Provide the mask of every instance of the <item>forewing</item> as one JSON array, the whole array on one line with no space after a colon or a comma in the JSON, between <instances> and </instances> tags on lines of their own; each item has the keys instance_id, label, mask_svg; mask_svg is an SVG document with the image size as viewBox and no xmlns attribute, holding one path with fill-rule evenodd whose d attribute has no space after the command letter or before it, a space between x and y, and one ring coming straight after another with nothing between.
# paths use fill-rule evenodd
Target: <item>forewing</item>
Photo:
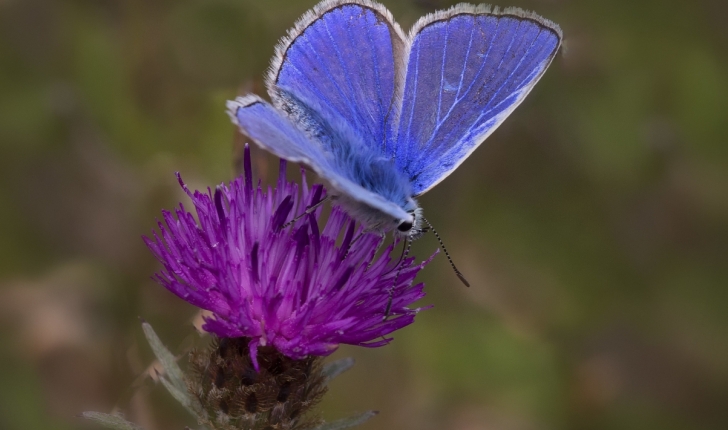
<instances>
[{"instance_id":1,"label":"forewing","mask_svg":"<svg viewBox=\"0 0 728 430\"><path fill-rule=\"evenodd\" d=\"M403 80L405 36L390 14L382 5L366 0L335 0L321 2L301 18L278 45L267 78L268 91L275 105L298 122L314 125L308 118L300 118L301 111L295 104L295 100L316 100L322 118L343 117L350 129L364 137L365 144L382 149L390 110L397 108ZM285 88L294 98L283 97L278 88Z\"/></svg>"},{"instance_id":2,"label":"forewing","mask_svg":"<svg viewBox=\"0 0 728 430\"><path fill-rule=\"evenodd\" d=\"M561 39L561 31L557 25L534 14L511 8L501 12L480 6L459 5L448 10L429 15L420 20L412 30L403 100L396 140L396 164L410 177L415 195L424 193L447 176L485 140L523 100L543 74L557 52Z\"/></svg>"},{"instance_id":3,"label":"forewing","mask_svg":"<svg viewBox=\"0 0 728 430\"><path fill-rule=\"evenodd\" d=\"M323 151L318 142L312 140L270 104L253 94L228 102L227 107L232 121L240 127L241 131L259 146L284 159L307 165L339 193L381 212L390 219L405 219L409 216L406 211L379 195L364 188L351 180L348 172L342 172L331 159L331 155Z\"/></svg>"}]
</instances>

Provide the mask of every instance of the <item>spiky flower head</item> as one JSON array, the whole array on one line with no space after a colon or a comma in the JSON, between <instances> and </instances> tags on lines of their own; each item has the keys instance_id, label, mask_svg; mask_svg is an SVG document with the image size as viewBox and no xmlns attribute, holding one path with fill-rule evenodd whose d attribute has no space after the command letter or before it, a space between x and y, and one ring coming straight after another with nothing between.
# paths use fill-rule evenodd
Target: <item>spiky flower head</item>
<instances>
[{"instance_id":1,"label":"spiky flower head","mask_svg":"<svg viewBox=\"0 0 728 430\"><path fill-rule=\"evenodd\" d=\"M198 307L213 312L202 328L222 338L248 338L249 353L257 370L257 348L270 345L292 359L302 359L310 355L324 356L330 354L342 343L376 348L390 342L389 334L412 323L419 309L408 307L424 296L422 283L414 284L415 275L428 261L416 264L413 257L400 262L392 257L393 243L379 256L377 252L384 238L366 232L336 206L324 222L320 207L290 225L288 223L324 198L325 191L322 185L307 186L304 175L300 192L297 184L286 180L286 163L282 160L276 188L253 186L249 148L245 148L244 175L213 190L191 192L178 176L180 184L194 204L197 219L181 205L173 212L163 211L163 220L151 238L144 238L147 245L165 267L154 276L156 280L179 297ZM391 297L391 310L384 316Z\"/></svg>"}]
</instances>

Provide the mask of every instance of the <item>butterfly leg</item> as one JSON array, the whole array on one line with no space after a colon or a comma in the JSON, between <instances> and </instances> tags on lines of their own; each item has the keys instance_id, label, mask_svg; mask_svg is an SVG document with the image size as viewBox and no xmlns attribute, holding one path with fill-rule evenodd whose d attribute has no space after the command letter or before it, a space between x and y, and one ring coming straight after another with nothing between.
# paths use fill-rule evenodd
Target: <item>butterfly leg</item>
<instances>
[{"instance_id":1,"label":"butterfly leg","mask_svg":"<svg viewBox=\"0 0 728 430\"><path fill-rule=\"evenodd\" d=\"M401 271L402 267L401 263L408 255L411 248L412 241L407 238L405 239L406 243L403 249L403 253L396 267L397 269L392 286L389 290L389 295L387 305L384 314L384 318L385 320L389 317L392 305L394 290L396 287L398 278Z\"/></svg>"},{"instance_id":2,"label":"butterfly leg","mask_svg":"<svg viewBox=\"0 0 728 430\"><path fill-rule=\"evenodd\" d=\"M382 246L386 237L385 233L381 232L380 235L380 239L381 239L377 245L376 250L375 248L374 256L378 253ZM370 268L375 261L374 257L367 267L367 271Z\"/></svg>"},{"instance_id":3,"label":"butterfly leg","mask_svg":"<svg viewBox=\"0 0 728 430\"><path fill-rule=\"evenodd\" d=\"M402 252L401 252L397 262L387 274L388 274L397 269L403 260L405 255L405 251L407 247L406 243L402 248Z\"/></svg>"},{"instance_id":4,"label":"butterfly leg","mask_svg":"<svg viewBox=\"0 0 728 430\"><path fill-rule=\"evenodd\" d=\"M370 228L364 230L360 233L351 241L343 258L343 260L347 258L352 247L358 240L366 234L370 233L377 230ZM382 238L384 238L385 234L384 233L380 233ZM377 251L379 250L379 246L382 244L378 245Z\"/></svg>"},{"instance_id":5,"label":"butterfly leg","mask_svg":"<svg viewBox=\"0 0 728 430\"><path fill-rule=\"evenodd\" d=\"M288 223L284 224L282 228L285 228L293 224L297 221L305 216L310 214L313 212L326 201L331 197L327 196L320 200L316 203L310 206L301 214L290 221Z\"/></svg>"},{"instance_id":6,"label":"butterfly leg","mask_svg":"<svg viewBox=\"0 0 728 430\"><path fill-rule=\"evenodd\" d=\"M350 242L350 243L344 256L343 259L346 259L348 256L353 245L362 237L363 237L366 232L364 231L360 233Z\"/></svg>"}]
</instances>

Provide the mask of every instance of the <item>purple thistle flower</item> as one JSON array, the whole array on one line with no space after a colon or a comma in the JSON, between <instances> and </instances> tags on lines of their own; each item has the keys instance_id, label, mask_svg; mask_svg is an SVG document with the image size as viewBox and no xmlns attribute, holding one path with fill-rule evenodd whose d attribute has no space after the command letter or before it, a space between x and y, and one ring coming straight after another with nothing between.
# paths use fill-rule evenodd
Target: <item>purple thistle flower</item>
<instances>
[{"instance_id":1,"label":"purple thistle flower","mask_svg":"<svg viewBox=\"0 0 728 430\"><path fill-rule=\"evenodd\" d=\"M264 191L259 183L254 189L250 161L250 151L246 145L243 176L206 193L190 192L178 174L180 184L194 204L199 222L182 205L173 212L163 211L163 222L158 222L159 232L154 231L152 239L143 237L147 245L165 267L153 278L178 296L192 304L213 313L206 321L204 329L220 337L249 337L249 353L257 370L257 349L268 344L292 359L301 359L310 355L324 356L333 352L341 343L370 347L383 346L392 340L387 335L412 323L419 309L407 307L424 296L424 283L413 284L416 274L429 260L414 265L414 258L406 258L397 267L390 257L395 244L390 245L380 257L375 256L383 238L365 232L341 210L335 207L322 230L318 229L321 207L289 226L284 225L325 196L324 186L316 185L309 189L303 176L301 198L297 184L285 179L286 163L282 159L277 188ZM392 290L392 304L388 319L383 317Z\"/></svg>"}]
</instances>

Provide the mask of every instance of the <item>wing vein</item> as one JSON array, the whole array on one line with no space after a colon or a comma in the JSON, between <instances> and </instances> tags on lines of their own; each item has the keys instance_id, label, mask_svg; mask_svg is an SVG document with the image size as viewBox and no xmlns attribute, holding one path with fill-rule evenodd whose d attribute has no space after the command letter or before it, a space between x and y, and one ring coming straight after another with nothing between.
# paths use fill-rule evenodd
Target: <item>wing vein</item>
<instances>
[{"instance_id":1,"label":"wing vein","mask_svg":"<svg viewBox=\"0 0 728 430\"><path fill-rule=\"evenodd\" d=\"M352 102L346 95L343 91L338 83L333 77L333 75L329 69L326 64L321 58L318 53L309 40L304 39L310 48L309 51L312 52L318 62L321 66L325 73L336 88L339 93L343 99L350 103ZM306 76L300 69L296 68L301 74L301 75ZM302 53L307 57L308 57L307 51ZM311 82L314 83L310 78L306 78ZM289 65L295 67L290 62ZM312 87L317 88L313 84Z\"/></svg>"},{"instance_id":2,"label":"wing vein","mask_svg":"<svg viewBox=\"0 0 728 430\"><path fill-rule=\"evenodd\" d=\"M438 102L436 122L435 129L439 125L441 108L443 88L444 77L445 69L445 64L447 48L447 43L449 32L449 21L445 28L445 35L443 47L441 66L441 77L439 86L440 86L438 93Z\"/></svg>"},{"instance_id":3,"label":"wing vein","mask_svg":"<svg viewBox=\"0 0 728 430\"><path fill-rule=\"evenodd\" d=\"M496 97L500 92L506 85L510 80L523 62L534 45L536 41L542 30L538 30L540 31L532 41L531 44L521 58L518 63L504 80L503 82L496 92L491 96L489 103L484 106L486 108L494 101ZM508 50L509 52L513 42L512 40ZM499 68L502 63L504 61L500 61Z\"/></svg>"},{"instance_id":4,"label":"wing vein","mask_svg":"<svg viewBox=\"0 0 728 430\"><path fill-rule=\"evenodd\" d=\"M475 25L471 26L471 31L467 50L464 58L462 70L460 75L460 81L458 86L458 90L455 96L453 104L450 108L451 109L457 103L462 87L464 77L466 70L471 49Z\"/></svg>"},{"instance_id":5,"label":"wing vein","mask_svg":"<svg viewBox=\"0 0 728 430\"><path fill-rule=\"evenodd\" d=\"M490 102L483 107L487 109L496 97L518 69L530 52L542 30L538 30L540 31L532 41L531 44L519 61L515 68L511 72L491 98ZM494 106L482 112L468 129L466 135L470 133L473 128L483 117L497 109L501 105L507 101L510 97L506 97ZM532 74L531 72L526 78L521 81L521 83L525 82ZM520 90L513 93L515 94L523 90Z\"/></svg>"},{"instance_id":6,"label":"wing vein","mask_svg":"<svg viewBox=\"0 0 728 430\"><path fill-rule=\"evenodd\" d=\"M448 119L452 112L463 99L468 95L483 71L489 54L492 48L493 43L497 36L499 28L500 20L498 20L490 42L480 67L478 71L469 85L463 96L458 99L457 98L447 113L437 125L434 130L428 141L421 146L425 147L430 145L443 123Z\"/></svg>"},{"instance_id":7,"label":"wing vein","mask_svg":"<svg viewBox=\"0 0 728 430\"><path fill-rule=\"evenodd\" d=\"M379 128L375 137L378 139L380 138L378 132L384 130L384 126L383 122L384 118L383 105L384 105L381 87L381 80L379 72L379 59L377 53L377 51L374 47L370 31L369 26L365 26L366 34L368 39L370 43L369 45L374 63L375 83L378 101L377 108L379 115L380 121L377 125Z\"/></svg>"},{"instance_id":8,"label":"wing vein","mask_svg":"<svg viewBox=\"0 0 728 430\"><path fill-rule=\"evenodd\" d=\"M419 57L419 43L417 46L415 66L414 75L414 88L412 93L412 97L410 117L408 121L407 131L405 135L409 143L410 139L410 135L412 122L414 114L415 107L417 96L418 77ZM402 145L407 151L403 159L408 159L409 153L409 145Z\"/></svg>"},{"instance_id":9,"label":"wing vein","mask_svg":"<svg viewBox=\"0 0 728 430\"><path fill-rule=\"evenodd\" d=\"M513 45L514 39L511 39L508 47L505 51L498 65L494 71L494 76L497 71L501 66L504 60L509 53ZM482 108L487 108L494 98L496 94L500 91L507 81L507 79L505 79L499 90L490 97L490 101ZM482 113L477 119L477 120L470 124L465 134L463 135L468 135L474 124L482 117ZM425 146L428 146L434 139L436 133L433 133L428 141ZM453 133L453 131L459 128L459 127L454 127L448 134L448 136ZM461 118L459 122L458 121L458 126L465 120ZM446 153L449 153L455 146L454 144ZM522 20L517 27L520 28ZM421 154L420 157L421 157L426 154ZM520 60L523 61L523 58Z\"/></svg>"},{"instance_id":10,"label":"wing vein","mask_svg":"<svg viewBox=\"0 0 728 430\"><path fill-rule=\"evenodd\" d=\"M484 107L487 108L494 100L513 75L518 69L528 55L543 30L539 30L539 33L534 38L514 69L511 72L491 98L491 101ZM474 128L479 128L483 125L478 125L482 118L494 111L503 104L510 100L510 97L506 97L495 105L483 112L473 121L464 134L463 137L471 136ZM533 72L520 81L521 84L527 81L533 76ZM523 90L520 84L518 85L519 90L514 92L514 94L519 94L515 97L518 98ZM504 58L506 57L513 43L513 39L508 48L504 54ZM454 144L450 149L446 151L446 154L450 153L456 146Z\"/></svg>"},{"instance_id":11,"label":"wing vein","mask_svg":"<svg viewBox=\"0 0 728 430\"><path fill-rule=\"evenodd\" d=\"M468 88L465 92L460 98L456 100L453 106L457 105L461 101L468 95L478 78L482 72L492 48L494 42L497 37L501 20L497 20L496 25L493 36L489 44L489 46L485 54L482 62L480 67L477 72L473 78L472 82L469 84Z\"/></svg>"},{"instance_id":12,"label":"wing vein","mask_svg":"<svg viewBox=\"0 0 728 430\"><path fill-rule=\"evenodd\" d=\"M356 99L356 92L353 87L353 85L349 77L349 72L342 57L338 46L331 33L326 20L322 19L327 34L334 50L337 58L342 68L345 81L348 86L352 96ZM353 116L358 120L358 127L361 128L362 124L362 119L358 112L354 109L349 109ZM351 101L348 97L344 97L348 100Z\"/></svg>"},{"instance_id":13,"label":"wing vein","mask_svg":"<svg viewBox=\"0 0 728 430\"><path fill-rule=\"evenodd\" d=\"M312 88L315 88L315 82L307 75L292 63L286 66L289 67L296 71L298 74L310 84ZM325 105L329 107L332 111L336 111L336 109L327 98L320 98L319 100ZM338 85L337 88L338 90ZM343 98L343 93L342 96Z\"/></svg>"}]
</instances>

